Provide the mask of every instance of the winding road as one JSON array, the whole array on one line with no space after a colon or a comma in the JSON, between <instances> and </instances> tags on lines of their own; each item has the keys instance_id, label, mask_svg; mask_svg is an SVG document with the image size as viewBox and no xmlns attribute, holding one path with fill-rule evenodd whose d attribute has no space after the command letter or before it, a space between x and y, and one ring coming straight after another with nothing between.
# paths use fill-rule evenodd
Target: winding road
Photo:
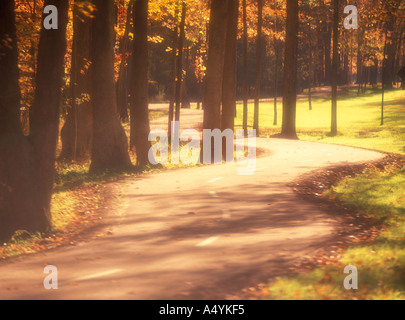
<instances>
[{"instance_id":1,"label":"winding road","mask_svg":"<svg viewBox=\"0 0 405 320\"><path fill-rule=\"evenodd\" d=\"M237 174L238 163L195 167L144 175L120 183L121 207L111 211L109 217L111 231L108 235L71 246L22 257L0 264L0 299L231 299L238 296L242 289L262 283L291 266L301 257L312 254L332 238L336 230L338 222L314 204L300 200L286 184L302 174L331 165L371 161L385 157L381 153L360 149L329 144L273 139L257 139L257 147L272 151L268 155L258 158L254 175L242 176ZM44 275L43 270L45 265L55 265L58 269L58 290L46 290L43 285Z\"/></svg>"}]
</instances>

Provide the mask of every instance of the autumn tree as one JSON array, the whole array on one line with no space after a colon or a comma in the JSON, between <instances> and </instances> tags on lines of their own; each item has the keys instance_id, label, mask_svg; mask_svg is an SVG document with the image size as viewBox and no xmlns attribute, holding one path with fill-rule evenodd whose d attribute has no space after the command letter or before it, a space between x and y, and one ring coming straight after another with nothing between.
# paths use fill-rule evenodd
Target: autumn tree
<instances>
[{"instance_id":1,"label":"autumn tree","mask_svg":"<svg viewBox=\"0 0 405 320\"><path fill-rule=\"evenodd\" d=\"M239 0L229 0L227 27L224 58L224 68L222 86L222 103L221 126L222 130L229 129L234 130L234 122L236 103L236 87L237 81L236 77L237 57L236 53L237 45L238 11L239 13Z\"/></svg>"},{"instance_id":2,"label":"autumn tree","mask_svg":"<svg viewBox=\"0 0 405 320\"><path fill-rule=\"evenodd\" d=\"M182 86L184 86L183 79L183 51L185 36L185 22L186 18L187 6L185 0L182 0L181 11L181 19L179 27L179 34L177 46L176 69L176 73L175 96L175 121L179 121L180 119L181 98L182 90Z\"/></svg>"},{"instance_id":3,"label":"autumn tree","mask_svg":"<svg viewBox=\"0 0 405 320\"><path fill-rule=\"evenodd\" d=\"M286 34L286 41L284 57L284 67L283 90L283 109L281 137L291 139L298 139L296 132L296 102L297 80L297 58L298 36L297 37L298 29L298 0L287 0L287 11Z\"/></svg>"},{"instance_id":4,"label":"autumn tree","mask_svg":"<svg viewBox=\"0 0 405 320\"><path fill-rule=\"evenodd\" d=\"M135 147L137 159L137 165L142 166L148 164L148 153L150 146L148 136L150 131L148 101L148 51L148 0L136 0L133 11L134 31L134 47L132 55L131 86L130 119L131 128L130 135L130 143L131 147Z\"/></svg>"},{"instance_id":5,"label":"autumn tree","mask_svg":"<svg viewBox=\"0 0 405 320\"><path fill-rule=\"evenodd\" d=\"M50 206L53 186L60 112L62 78L64 70L64 57L66 49L66 28L68 17L68 0L46 0L43 4L56 6L58 10L58 28L49 30L41 28L38 52L35 96L32 108L31 124L29 136L25 136L20 125L20 96L16 31L14 10L15 4L13 0L2 0L0 4L0 71L1 75L0 80L0 154L8 156L0 156L0 235L1 241L6 241L16 230L39 231L45 231L51 225Z\"/></svg>"},{"instance_id":6,"label":"autumn tree","mask_svg":"<svg viewBox=\"0 0 405 320\"><path fill-rule=\"evenodd\" d=\"M119 119L116 103L116 95L114 73L114 6L113 2L106 0L93 0L96 9L92 23L91 51L92 65L92 87L91 94L92 98L93 128L92 150L90 172L99 172L108 169L116 170L131 167L131 162L129 156L127 138Z\"/></svg>"},{"instance_id":7,"label":"autumn tree","mask_svg":"<svg viewBox=\"0 0 405 320\"><path fill-rule=\"evenodd\" d=\"M255 88L254 111L254 118L253 127L256 131L257 136L259 133L259 110L260 88L261 84L262 62L262 45L263 41L262 36L263 14L263 0L257 0L258 8L257 28L256 45L256 71Z\"/></svg>"},{"instance_id":8,"label":"autumn tree","mask_svg":"<svg viewBox=\"0 0 405 320\"><path fill-rule=\"evenodd\" d=\"M332 70L332 76L331 80L332 86L332 97L331 120L331 129L330 136L337 136L337 92L338 70L338 43L339 27L338 29L339 23L339 0L334 0L333 3L333 47Z\"/></svg>"},{"instance_id":9,"label":"autumn tree","mask_svg":"<svg viewBox=\"0 0 405 320\"><path fill-rule=\"evenodd\" d=\"M246 135L247 134L247 130L248 108L248 85L247 81L248 65L248 37L247 14L247 5L246 0L242 0L243 22L243 33L242 37L243 45L243 64L242 68L243 68L242 74L243 108L243 129Z\"/></svg>"},{"instance_id":10,"label":"autumn tree","mask_svg":"<svg viewBox=\"0 0 405 320\"><path fill-rule=\"evenodd\" d=\"M117 106L120 118L123 122L127 122L129 118L128 111L128 95L129 79L130 79L128 70L130 61L129 56L129 52L132 51L130 38L130 34L133 30L131 22L132 22L132 12L134 4L134 0L130 0L127 7L126 12L126 17L124 33L120 43L119 50L119 54L121 61L119 66L118 77L116 85L117 89Z\"/></svg>"},{"instance_id":11,"label":"autumn tree","mask_svg":"<svg viewBox=\"0 0 405 320\"><path fill-rule=\"evenodd\" d=\"M70 92L69 96L70 105L64 125L61 132L62 150L60 155L60 159L65 160L87 160L90 156L92 131L91 96L90 93L91 88L90 65L90 48L89 44L90 40L91 12L87 6L87 1L77 0L74 2L73 15L73 40L71 60L70 83Z\"/></svg>"},{"instance_id":12,"label":"autumn tree","mask_svg":"<svg viewBox=\"0 0 405 320\"><path fill-rule=\"evenodd\" d=\"M212 0L211 4L211 8L209 32L209 43L207 67L207 73L205 82L204 101L205 111L204 109L203 129L212 129L221 128L221 112L222 90L222 86L224 62L226 32L228 5L228 0Z\"/></svg>"}]
</instances>

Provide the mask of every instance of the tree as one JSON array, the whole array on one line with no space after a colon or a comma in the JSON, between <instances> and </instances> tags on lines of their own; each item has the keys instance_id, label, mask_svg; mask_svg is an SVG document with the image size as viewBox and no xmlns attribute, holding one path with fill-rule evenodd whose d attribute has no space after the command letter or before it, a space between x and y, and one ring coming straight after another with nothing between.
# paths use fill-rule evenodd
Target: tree
<instances>
[{"instance_id":1,"label":"tree","mask_svg":"<svg viewBox=\"0 0 405 320\"><path fill-rule=\"evenodd\" d=\"M291 139L298 139L296 132L296 127L295 123L296 119L296 101L297 79L297 58L298 36L297 37L298 30L298 0L287 0L287 11L286 34L286 39L284 63L283 94L283 109L281 137Z\"/></svg>"},{"instance_id":2,"label":"tree","mask_svg":"<svg viewBox=\"0 0 405 320\"><path fill-rule=\"evenodd\" d=\"M148 40L147 36L148 22L148 0L135 0L133 16L134 26L134 47L132 59L132 72L131 90L130 121L131 125L130 136L130 142L131 148L135 147L138 166L145 166L148 162L148 153L150 146L148 139L150 128L149 122L148 99Z\"/></svg>"},{"instance_id":3,"label":"tree","mask_svg":"<svg viewBox=\"0 0 405 320\"><path fill-rule=\"evenodd\" d=\"M128 76L129 60L131 60L126 57L130 50L130 42L129 35L132 30L131 21L132 12L134 4L134 0L130 0L127 7L125 29L123 37L121 41L120 48L121 62L120 64L118 78L116 86L117 86L117 105L119 114L122 121L127 122L129 118L128 111L128 83L129 78Z\"/></svg>"},{"instance_id":4,"label":"tree","mask_svg":"<svg viewBox=\"0 0 405 320\"><path fill-rule=\"evenodd\" d=\"M257 27L256 50L256 71L255 88L254 111L254 120L253 127L256 131L256 134L259 135L259 110L260 88L261 82L262 60L262 35L263 13L263 0L258 0L258 18Z\"/></svg>"},{"instance_id":5,"label":"tree","mask_svg":"<svg viewBox=\"0 0 405 320\"><path fill-rule=\"evenodd\" d=\"M222 105L221 126L222 130L229 129L234 130L234 122L236 103L236 70L237 58L236 54L237 42L238 13L239 9L239 0L229 0L227 29L225 48L224 68L222 86Z\"/></svg>"},{"instance_id":6,"label":"tree","mask_svg":"<svg viewBox=\"0 0 405 320\"><path fill-rule=\"evenodd\" d=\"M243 85L242 83L243 89L243 129L246 136L248 131L247 127L248 109L248 85L247 81L248 63L248 41L247 18L247 7L246 0L242 0L243 16L243 37L242 35L243 43L243 73L242 77Z\"/></svg>"},{"instance_id":7,"label":"tree","mask_svg":"<svg viewBox=\"0 0 405 320\"><path fill-rule=\"evenodd\" d=\"M276 11L274 27L273 42L274 52L275 54L274 59L275 57L274 68L275 71L274 76L274 107L273 125L277 125L278 121L277 103L278 93L278 71L279 65L278 67L279 55L279 45L276 36L276 34L278 30L278 16ZM277 8L276 1L274 4L275 6L275 11Z\"/></svg>"},{"instance_id":8,"label":"tree","mask_svg":"<svg viewBox=\"0 0 405 320\"><path fill-rule=\"evenodd\" d=\"M185 0L182 0L181 20L179 28L180 30L178 41L177 53L176 68L176 77L175 100L176 105L175 110L175 120L178 121L180 120L181 97L183 81L183 50L185 34L185 28L186 10L187 8Z\"/></svg>"},{"instance_id":9,"label":"tree","mask_svg":"<svg viewBox=\"0 0 405 320\"><path fill-rule=\"evenodd\" d=\"M94 0L94 4L96 9L93 20L92 27L91 49L92 65L92 89L91 93L92 97L93 115L93 138L90 172L101 172L107 169L116 170L125 169L131 167L131 163L128 152L128 142L123 128L120 122L117 110L114 74L114 6L113 2L106 0Z\"/></svg>"},{"instance_id":10,"label":"tree","mask_svg":"<svg viewBox=\"0 0 405 320\"><path fill-rule=\"evenodd\" d=\"M212 0L211 4L211 8L209 32L209 42L207 68L203 103L205 108L204 110L203 127L205 129L216 129L221 127L221 115L222 87L223 74L226 32L228 4L228 0Z\"/></svg>"},{"instance_id":11,"label":"tree","mask_svg":"<svg viewBox=\"0 0 405 320\"><path fill-rule=\"evenodd\" d=\"M170 88L169 100L169 104L168 127L168 138L171 142L172 130L172 124L174 113L174 108L176 97L176 63L177 55L178 35L178 16L179 12L178 7L176 4L173 19L173 25L172 38L171 66L170 77L170 83L169 90Z\"/></svg>"},{"instance_id":12,"label":"tree","mask_svg":"<svg viewBox=\"0 0 405 320\"><path fill-rule=\"evenodd\" d=\"M76 0L74 4L73 15L73 40L70 79L70 108L68 111L67 117L61 132L62 150L60 155L60 159L65 160L85 160L89 159L90 155L92 131L92 122L90 92L91 82L89 63L90 57L90 50L89 46L91 25L89 16L84 13L81 9L86 2L82 0Z\"/></svg>"},{"instance_id":13,"label":"tree","mask_svg":"<svg viewBox=\"0 0 405 320\"><path fill-rule=\"evenodd\" d=\"M66 49L66 28L68 16L68 0L45 0L44 5L55 5L58 9L58 29L47 30L42 28L40 35L36 81L36 88L34 102L32 107L31 130L28 137L23 134L19 121L20 112L19 107L20 90L18 82L19 75L18 69L16 33L14 9L15 5L14 0L2 0L0 4L0 71L1 75L0 80L0 154L8 156L0 156L0 241L7 241L15 230L44 231L50 226L50 205L53 187L57 140L59 128L60 104L64 57Z\"/></svg>"},{"instance_id":14,"label":"tree","mask_svg":"<svg viewBox=\"0 0 405 320\"><path fill-rule=\"evenodd\" d=\"M337 136L337 92L338 70L338 41L339 29L338 31L339 19L339 0L334 0L333 3L333 47L332 70L332 76L331 80L332 86L332 97L331 120L331 129L330 136Z\"/></svg>"}]
</instances>

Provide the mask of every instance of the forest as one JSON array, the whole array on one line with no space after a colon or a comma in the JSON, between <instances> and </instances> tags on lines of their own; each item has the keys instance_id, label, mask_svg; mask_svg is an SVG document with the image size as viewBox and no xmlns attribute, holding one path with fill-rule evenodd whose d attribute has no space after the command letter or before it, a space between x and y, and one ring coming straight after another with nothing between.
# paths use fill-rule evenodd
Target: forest
<instances>
[{"instance_id":1,"label":"forest","mask_svg":"<svg viewBox=\"0 0 405 320\"><path fill-rule=\"evenodd\" d=\"M162 167L151 164L148 155L152 145L149 136L156 120L168 131L169 142L173 134L172 121L179 121L182 128L194 128L187 113L199 115L198 131L209 129L232 130L243 129L246 136L253 128L258 138L282 139L287 144L297 140L325 142L377 150L399 156L405 153L404 99L405 77L405 1L398 0L166 0L0 0L0 241L6 245L19 233L40 233L44 237L54 230L53 215L61 168L75 176L83 174L85 179L107 173L134 175ZM80 166L82 173L71 173ZM188 183L193 185L192 174Z\"/></svg>"}]
</instances>

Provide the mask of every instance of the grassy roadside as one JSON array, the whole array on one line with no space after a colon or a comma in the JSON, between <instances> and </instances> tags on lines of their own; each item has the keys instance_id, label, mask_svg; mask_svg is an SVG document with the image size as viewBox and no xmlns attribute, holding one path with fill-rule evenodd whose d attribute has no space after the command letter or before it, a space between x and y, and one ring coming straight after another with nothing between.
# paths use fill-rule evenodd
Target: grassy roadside
<instances>
[{"instance_id":1,"label":"grassy roadside","mask_svg":"<svg viewBox=\"0 0 405 320\"><path fill-rule=\"evenodd\" d=\"M346 249L333 252L334 257L326 263L319 263L311 272L303 272L294 276L275 279L268 286L266 299L393 299L405 299L405 167L403 163L398 167L387 167L383 169L373 168L353 178L344 179L324 193L324 196L334 199L338 199L355 208L362 215L377 219L383 223L383 228L375 240L351 246ZM358 271L358 290L346 290L343 285L344 278L348 275L343 273L344 267L348 265L355 265Z\"/></svg>"},{"instance_id":2,"label":"grassy roadside","mask_svg":"<svg viewBox=\"0 0 405 320\"><path fill-rule=\"evenodd\" d=\"M369 89L365 95L357 96L357 88L349 88L346 93L340 94L338 98L338 134L335 138L327 136L330 130L331 105L329 96L314 96L312 100L312 110L309 110L307 97L301 96L297 101L297 110L296 123L298 136L301 140L314 141L347 145L398 153L405 154L405 91L398 89L386 92L385 97L385 104L384 125L380 126L381 89ZM279 98L278 107L278 125L273 125L274 109L273 102L261 102L260 107L260 136L267 137L280 132L282 116L282 104ZM238 129L242 127L242 104L237 104L237 117L234 121ZM253 103L248 104L248 126L253 127Z\"/></svg>"},{"instance_id":3,"label":"grassy roadside","mask_svg":"<svg viewBox=\"0 0 405 320\"><path fill-rule=\"evenodd\" d=\"M356 209L361 215L376 219L382 223L383 227L377 239L362 244L352 245L345 249L338 248L326 262L321 259L313 270L289 277L278 278L268 284L266 299L405 299L405 168L403 164L399 167L389 167L368 169L365 173L343 180L325 192L324 196L341 201ZM328 137L329 128L326 120L330 119L330 100L321 97L313 98L313 110L308 110L307 100L301 97L297 104L297 130L300 139L355 146L397 153L405 154L405 92L400 90L389 91L386 96L384 126L380 125L380 93L377 89L364 96L358 97L356 91L353 89L340 97L338 109L338 120L339 134L335 137ZM359 290L346 290L343 286L343 281L346 276L343 272L346 265L353 265L357 267L359 278ZM273 120L272 104L267 109L263 106L261 135L268 136L278 132L280 128L271 125Z\"/></svg>"}]
</instances>

